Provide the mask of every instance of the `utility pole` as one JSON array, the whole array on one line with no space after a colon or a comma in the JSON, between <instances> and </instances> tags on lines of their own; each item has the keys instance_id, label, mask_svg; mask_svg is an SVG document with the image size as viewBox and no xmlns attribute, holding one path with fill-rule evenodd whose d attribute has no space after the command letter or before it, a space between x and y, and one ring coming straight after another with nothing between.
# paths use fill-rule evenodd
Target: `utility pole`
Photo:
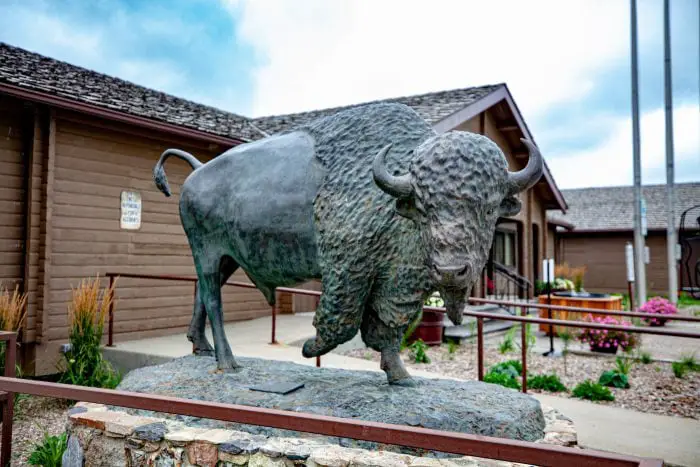
<instances>
[{"instance_id":1,"label":"utility pole","mask_svg":"<svg viewBox=\"0 0 700 467\"><path fill-rule=\"evenodd\" d=\"M638 80L637 22L637 15L636 0L631 0L631 76L632 108L633 163L634 175L634 242L635 264L635 277L637 297L637 306L642 306L646 301L646 279L644 257L645 242L642 233L642 222L641 201L642 197L641 182L640 128L639 115Z\"/></svg>"},{"instance_id":2,"label":"utility pole","mask_svg":"<svg viewBox=\"0 0 700 467\"><path fill-rule=\"evenodd\" d=\"M664 0L664 71L665 93L666 170L667 218L667 253L669 298L672 303L677 304L678 280L676 266L676 237L674 205L674 156L673 133L672 70L671 63L670 12L669 0Z\"/></svg>"}]
</instances>

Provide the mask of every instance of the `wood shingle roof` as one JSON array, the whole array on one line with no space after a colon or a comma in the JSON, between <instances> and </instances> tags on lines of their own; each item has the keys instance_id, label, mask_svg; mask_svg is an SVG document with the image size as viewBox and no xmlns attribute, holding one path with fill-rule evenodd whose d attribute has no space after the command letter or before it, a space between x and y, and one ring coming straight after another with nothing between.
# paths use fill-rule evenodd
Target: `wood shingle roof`
<instances>
[{"instance_id":1,"label":"wood shingle roof","mask_svg":"<svg viewBox=\"0 0 700 467\"><path fill-rule=\"evenodd\" d=\"M633 186L618 186L616 187L604 187L562 190L569 208L566 214L554 211L548 212L548 219L562 221L573 225L573 232L582 231L628 231L634 229L634 193ZM648 230L665 230L667 225L666 214L666 186L661 184L642 186L642 195L646 202ZM700 181L689 183L678 183L675 187L675 221L678 229L681 215L686 209L700 204Z\"/></svg>"}]
</instances>

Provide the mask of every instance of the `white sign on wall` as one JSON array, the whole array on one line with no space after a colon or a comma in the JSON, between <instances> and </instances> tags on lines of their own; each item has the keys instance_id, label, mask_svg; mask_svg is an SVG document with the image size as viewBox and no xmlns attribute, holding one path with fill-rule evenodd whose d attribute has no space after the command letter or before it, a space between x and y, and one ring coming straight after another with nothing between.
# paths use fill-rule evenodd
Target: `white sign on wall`
<instances>
[{"instance_id":1,"label":"white sign on wall","mask_svg":"<svg viewBox=\"0 0 700 467\"><path fill-rule=\"evenodd\" d=\"M555 278L554 275L554 259L543 259L542 267L543 279L544 283L549 283L553 282Z\"/></svg>"},{"instance_id":2,"label":"white sign on wall","mask_svg":"<svg viewBox=\"0 0 700 467\"><path fill-rule=\"evenodd\" d=\"M625 249L626 262L627 276L627 282L634 282L635 278L633 245L628 242Z\"/></svg>"},{"instance_id":3,"label":"white sign on wall","mask_svg":"<svg viewBox=\"0 0 700 467\"><path fill-rule=\"evenodd\" d=\"M135 230L139 229L141 224L141 211L142 203L140 194L135 192L123 191L121 194L121 217L120 224L122 229Z\"/></svg>"}]
</instances>

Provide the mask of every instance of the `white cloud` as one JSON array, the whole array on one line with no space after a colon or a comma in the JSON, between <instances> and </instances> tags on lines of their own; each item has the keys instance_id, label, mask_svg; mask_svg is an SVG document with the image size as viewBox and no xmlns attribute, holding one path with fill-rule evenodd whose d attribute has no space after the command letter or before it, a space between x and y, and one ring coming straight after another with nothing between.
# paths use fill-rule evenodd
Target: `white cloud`
<instances>
[{"instance_id":1,"label":"white cloud","mask_svg":"<svg viewBox=\"0 0 700 467\"><path fill-rule=\"evenodd\" d=\"M548 164L558 185L563 188L580 188L594 186L629 185L633 184L632 123L630 118L621 118L609 125L609 137L596 147L588 150L554 155L548 159ZM697 104L688 103L674 109L673 119L675 178L676 182L696 181L700 179L700 115ZM642 184L666 183L665 160L665 113L662 107L642 115L640 119L640 130L642 173Z\"/></svg>"},{"instance_id":2,"label":"white cloud","mask_svg":"<svg viewBox=\"0 0 700 467\"><path fill-rule=\"evenodd\" d=\"M524 2L519 0L461 1L434 0L430 3L389 0L371 2L351 0L307 0L283 1L221 0L237 18L240 38L253 46L263 62L254 72L255 87L252 114L256 116L301 111L389 97L500 82L507 82L526 118L533 118L553 103L584 96L593 88L593 71L614 62L627 54L629 47L629 2L602 0L541 0ZM653 34L658 23L657 6L639 2L640 43Z\"/></svg>"}]
</instances>

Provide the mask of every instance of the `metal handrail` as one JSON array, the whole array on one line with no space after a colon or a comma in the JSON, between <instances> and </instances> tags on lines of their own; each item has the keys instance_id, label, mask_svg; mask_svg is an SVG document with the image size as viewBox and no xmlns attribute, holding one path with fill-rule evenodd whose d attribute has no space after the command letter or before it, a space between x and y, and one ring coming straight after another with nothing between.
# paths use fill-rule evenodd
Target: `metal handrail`
<instances>
[{"instance_id":1,"label":"metal handrail","mask_svg":"<svg viewBox=\"0 0 700 467\"><path fill-rule=\"evenodd\" d=\"M580 466L655 466L662 467L662 459L652 459L587 449L580 449L515 440L383 423L264 408L196 400L116 390L93 388L64 384L23 380L10 377L0 377L0 390L39 396L83 401L130 408L205 418L338 437L472 456L545 466L575 465Z\"/></svg>"}]
</instances>

